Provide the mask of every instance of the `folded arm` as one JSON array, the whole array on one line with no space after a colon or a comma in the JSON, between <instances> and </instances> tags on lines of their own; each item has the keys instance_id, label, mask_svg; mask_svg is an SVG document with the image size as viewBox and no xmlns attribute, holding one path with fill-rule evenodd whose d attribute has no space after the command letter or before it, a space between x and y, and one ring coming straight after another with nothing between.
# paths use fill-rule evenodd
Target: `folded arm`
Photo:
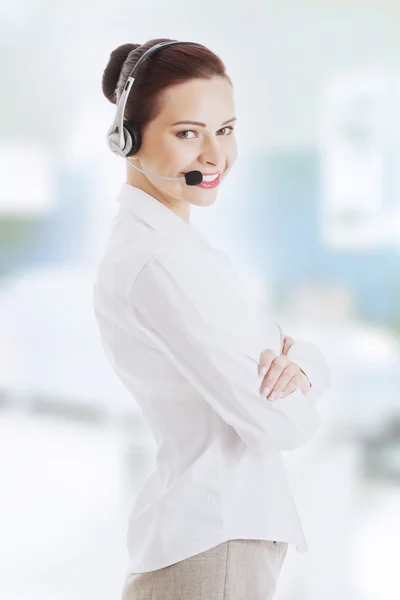
<instances>
[{"instance_id":1,"label":"folded arm","mask_svg":"<svg viewBox=\"0 0 400 600\"><path fill-rule=\"evenodd\" d=\"M171 362L202 396L217 414L236 431L246 445L255 453L274 450L290 450L301 446L312 437L319 425L319 417L312 402L298 390L276 402L272 402L260 396L257 367L260 353L263 349L254 343L256 332L249 330L250 324L233 294L223 273L210 272L181 252L169 250L153 257L146 263L132 285L128 300L141 329L147 340L168 357Z\"/></svg>"}]
</instances>

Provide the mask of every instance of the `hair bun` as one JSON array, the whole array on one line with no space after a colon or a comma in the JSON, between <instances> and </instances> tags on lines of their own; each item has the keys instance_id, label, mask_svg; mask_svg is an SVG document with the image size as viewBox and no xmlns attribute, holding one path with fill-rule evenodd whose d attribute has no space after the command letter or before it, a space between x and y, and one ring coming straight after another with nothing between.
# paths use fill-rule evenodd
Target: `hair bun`
<instances>
[{"instance_id":1,"label":"hair bun","mask_svg":"<svg viewBox=\"0 0 400 600\"><path fill-rule=\"evenodd\" d=\"M127 43L119 46L111 52L110 57L102 77L102 90L107 99L114 104L117 104L116 91L117 87L123 65L130 53L142 45L138 44Z\"/></svg>"}]
</instances>

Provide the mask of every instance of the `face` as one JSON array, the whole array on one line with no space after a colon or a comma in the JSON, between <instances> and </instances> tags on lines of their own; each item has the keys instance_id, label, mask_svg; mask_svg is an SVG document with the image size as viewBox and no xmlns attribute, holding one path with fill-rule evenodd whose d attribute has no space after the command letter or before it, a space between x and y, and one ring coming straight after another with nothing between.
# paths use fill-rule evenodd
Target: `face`
<instances>
[{"instance_id":1,"label":"face","mask_svg":"<svg viewBox=\"0 0 400 600\"><path fill-rule=\"evenodd\" d=\"M225 78L217 76L209 80L195 79L171 87L165 90L161 98L161 109L157 117L150 122L142 131L142 143L138 153L127 159L144 171L168 177L181 177L190 170L198 170L204 175L221 173L213 188L204 184L189 186L183 181L171 181L155 178L141 173L127 164L128 182L146 191L168 206L187 221L190 213L190 205L207 206L214 203L221 183L226 177L237 156L237 149L234 130L235 124L235 111L232 86Z\"/></svg>"}]
</instances>

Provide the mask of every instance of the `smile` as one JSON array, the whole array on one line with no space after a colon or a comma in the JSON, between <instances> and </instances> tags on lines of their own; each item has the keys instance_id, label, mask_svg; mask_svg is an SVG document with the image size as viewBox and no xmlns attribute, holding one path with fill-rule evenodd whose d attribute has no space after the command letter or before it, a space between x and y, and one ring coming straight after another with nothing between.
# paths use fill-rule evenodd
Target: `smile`
<instances>
[{"instance_id":1,"label":"smile","mask_svg":"<svg viewBox=\"0 0 400 600\"><path fill-rule=\"evenodd\" d=\"M216 187L220 184L221 180L221 171L213 173L202 173L202 175L203 179L201 183L193 187L199 187L207 189L215 188ZM185 175L185 172L181 174Z\"/></svg>"},{"instance_id":2,"label":"smile","mask_svg":"<svg viewBox=\"0 0 400 600\"><path fill-rule=\"evenodd\" d=\"M203 174L203 181L209 182L213 181L218 177L219 173L214 173L216 174L209 174L207 175Z\"/></svg>"},{"instance_id":3,"label":"smile","mask_svg":"<svg viewBox=\"0 0 400 600\"><path fill-rule=\"evenodd\" d=\"M197 187L209 189L217 187L220 183L221 179L220 178L220 173L215 173L217 174L213 174L203 175L203 181L195 187Z\"/></svg>"}]
</instances>

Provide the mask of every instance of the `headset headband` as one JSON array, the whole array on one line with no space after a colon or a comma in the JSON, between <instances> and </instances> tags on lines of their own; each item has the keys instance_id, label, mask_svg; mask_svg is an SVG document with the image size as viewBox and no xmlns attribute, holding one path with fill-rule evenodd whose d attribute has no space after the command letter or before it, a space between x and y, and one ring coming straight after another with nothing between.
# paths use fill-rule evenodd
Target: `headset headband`
<instances>
[{"instance_id":1,"label":"headset headband","mask_svg":"<svg viewBox=\"0 0 400 600\"><path fill-rule=\"evenodd\" d=\"M143 63L153 54L164 47L180 44L193 44L199 46L203 46L194 42L176 41L167 41L165 42L161 42L153 46L144 53L133 68L128 77L122 93L119 99L114 120L107 134L107 144L113 152L116 152L115 145L117 142L117 149L121 150L120 154L123 156L127 156L124 152L124 148L126 148L126 142L124 132L124 127L123 123L126 104L128 96L135 79L136 74Z\"/></svg>"}]
</instances>

